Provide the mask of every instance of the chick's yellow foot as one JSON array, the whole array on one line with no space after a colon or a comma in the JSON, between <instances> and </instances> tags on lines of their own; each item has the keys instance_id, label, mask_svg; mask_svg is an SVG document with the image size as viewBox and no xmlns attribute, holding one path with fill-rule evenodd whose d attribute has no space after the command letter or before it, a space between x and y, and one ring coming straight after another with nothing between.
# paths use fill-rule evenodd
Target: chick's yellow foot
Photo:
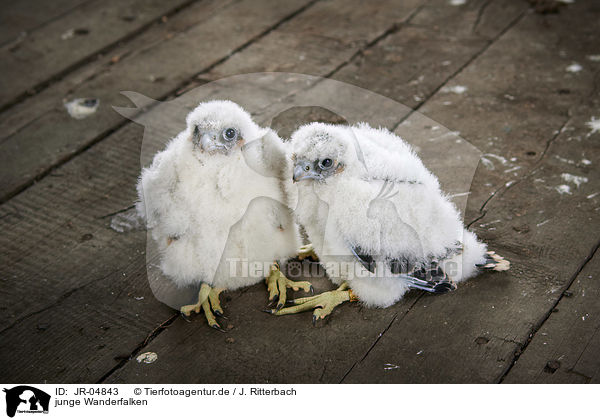
<instances>
[{"instance_id":1,"label":"chick's yellow foot","mask_svg":"<svg viewBox=\"0 0 600 420\"><path fill-rule=\"evenodd\" d=\"M201 309L202 309L208 323L211 327L223 332L225 332L216 321L215 315L225 318L223 315L223 310L220 304L219 295L224 289L211 288L208 284L202 284L198 297L198 301L194 304L182 306L179 310L186 320L190 320L188 318L192 312L199 313Z\"/></svg>"},{"instance_id":2,"label":"chick's yellow foot","mask_svg":"<svg viewBox=\"0 0 600 420\"><path fill-rule=\"evenodd\" d=\"M319 259L315 252L312 244L301 246L298 253L298 259L301 261L307 258L309 258L318 263Z\"/></svg>"},{"instance_id":3,"label":"chick's yellow foot","mask_svg":"<svg viewBox=\"0 0 600 420\"><path fill-rule=\"evenodd\" d=\"M267 312L277 315L282 315L293 314L314 309L313 314L313 325L315 325L317 320L322 319L331 314L334 308L347 301L358 301L357 297L345 282L337 290L330 291L314 296L295 299L289 302L295 306L286 307L278 311L271 310Z\"/></svg>"},{"instance_id":4,"label":"chick's yellow foot","mask_svg":"<svg viewBox=\"0 0 600 420\"><path fill-rule=\"evenodd\" d=\"M271 265L269 273L265 281L269 292L269 301L272 305L277 299L277 305L275 311L280 309L285 305L287 294L287 288L292 288L295 292L301 289L307 292L313 292L312 285L306 281L294 281L290 280L281 272L278 264L276 263Z\"/></svg>"}]
</instances>

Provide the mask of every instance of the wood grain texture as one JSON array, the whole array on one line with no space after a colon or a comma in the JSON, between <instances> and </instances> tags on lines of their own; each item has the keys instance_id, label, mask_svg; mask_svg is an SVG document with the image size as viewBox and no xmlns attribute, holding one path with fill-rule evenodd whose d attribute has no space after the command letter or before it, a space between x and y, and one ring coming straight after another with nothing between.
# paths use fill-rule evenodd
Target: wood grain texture
<instances>
[{"instance_id":1,"label":"wood grain texture","mask_svg":"<svg viewBox=\"0 0 600 420\"><path fill-rule=\"evenodd\" d=\"M11 103L49 80L58 76L84 60L92 57L141 30L151 23L191 2L188 0L179 0L166 2L157 0L135 0L121 1L109 0L86 2L44 25L27 33L9 47L0 50L0 71L3 76L0 80L0 109Z\"/></svg>"},{"instance_id":2,"label":"wood grain texture","mask_svg":"<svg viewBox=\"0 0 600 420\"><path fill-rule=\"evenodd\" d=\"M599 364L600 344L600 290L598 277L600 270L598 255L594 255L574 280L550 314L548 319L537 332L505 378L504 383L600 383L600 368Z\"/></svg>"},{"instance_id":3,"label":"wood grain texture","mask_svg":"<svg viewBox=\"0 0 600 420\"><path fill-rule=\"evenodd\" d=\"M111 105L127 105L127 100L118 93L124 90L140 91L154 98L165 98L198 73L209 67L268 30L302 7L309 4L309 0L295 0L288 2L276 2L272 0L248 1L235 2L204 1L184 11L165 26L158 25L113 53L119 59L116 63L112 58L105 58L75 72L40 94L5 112L3 118L8 126L0 143L0 152L7 163L0 168L0 196L5 199L30 184L33 180L123 125L123 119L111 109ZM66 111L63 102L82 97L99 98L100 105L96 113L83 120L72 119ZM235 30L224 30L232 20L236 22ZM265 10L260 15L256 10Z\"/></svg>"}]
</instances>

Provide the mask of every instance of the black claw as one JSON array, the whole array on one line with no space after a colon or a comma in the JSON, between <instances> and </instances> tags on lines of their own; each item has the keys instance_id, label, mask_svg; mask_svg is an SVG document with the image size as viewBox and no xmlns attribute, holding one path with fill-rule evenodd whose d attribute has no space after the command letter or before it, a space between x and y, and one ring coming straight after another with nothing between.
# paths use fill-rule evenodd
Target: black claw
<instances>
[{"instance_id":1,"label":"black claw","mask_svg":"<svg viewBox=\"0 0 600 420\"><path fill-rule=\"evenodd\" d=\"M262 309L262 311L269 314L273 314L274 313L272 309Z\"/></svg>"},{"instance_id":2,"label":"black claw","mask_svg":"<svg viewBox=\"0 0 600 420\"><path fill-rule=\"evenodd\" d=\"M217 316L226 320L228 320L228 318L220 311L216 310L215 312L214 310L214 314Z\"/></svg>"},{"instance_id":3,"label":"black claw","mask_svg":"<svg viewBox=\"0 0 600 420\"><path fill-rule=\"evenodd\" d=\"M315 326L316 326L316 323L317 319L316 315L313 315L312 321L312 325Z\"/></svg>"},{"instance_id":4,"label":"black claw","mask_svg":"<svg viewBox=\"0 0 600 420\"><path fill-rule=\"evenodd\" d=\"M181 317L187 322L191 322L191 321L190 317L189 317L182 312L180 312Z\"/></svg>"},{"instance_id":5,"label":"black claw","mask_svg":"<svg viewBox=\"0 0 600 420\"><path fill-rule=\"evenodd\" d=\"M309 291L311 295L314 295L314 289L312 285L311 284Z\"/></svg>"},{"instance_id":6,"label":"black claw","mask_svg":"<svg viewBox=\"0 0 600 420\"><path fill-rule=\"evenodd\" d=\"M213 328L223 333L226 333L226 331L220 327L221 326L214 324L216 325L212 325L212 329Z\"/></svg>"},{"instance_id":7,"label":"black claw","mask_svg":"<svg viewBox=\"0 0 600 420\"><path fill-rule=\"evenodd\" d=\"M275 295L272 300L273 303L279 299L279 295Z\"/></svg>"},{"instance_id":8,"label":"black claw","mask_svg":"<svg viewBox=\"0 0 600 420\"><path fill-rule=\"evenodd\" d=\"M283 303L279 303L276 308L275 310L276 312L279 311L282 307L283 309L284 304Z\"/></svg>"}]
</instances>

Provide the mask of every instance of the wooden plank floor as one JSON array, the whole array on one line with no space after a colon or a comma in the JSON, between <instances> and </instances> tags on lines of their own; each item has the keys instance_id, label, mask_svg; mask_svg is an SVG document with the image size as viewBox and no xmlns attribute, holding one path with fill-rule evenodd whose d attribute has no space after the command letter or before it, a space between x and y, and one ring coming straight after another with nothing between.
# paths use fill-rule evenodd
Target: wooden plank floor
<instances>
[{"instance_id":1,"label":"wooden plank floor","mask_svg":"<svg viewBox=\"0 0 600 420\"><path fill-rule=\"evenodd\" d=\"M17 4L2 2L0 40L3 82L0 97L0 288L0 376L4 382L271 382L374 383L425 382L598 383L600 379L600 293L597 249L600 243L600 130L592 121L600 121L600 4L588 0L561 5L556 13L540 13L523 0L468 0L458 7L447 0L378 1L338 0L202 0L113 2L62 0L49 12L43 2L32 0ZM337 309L329 320L313 328L310 313L276 319L260 311L268 298L263 284L225 294L224 307L231 327L225 335L211 330L199 316L188 323L152 296L146 274L146 233L138 230L120 234L110 228L111 215L130 207L134 200L144 128L115 113L110 106L132 106L120 91L136 91L160 100L176 98L196 86L231 75L274 71L304 73L354 84L409 106L398 114L381 116L365 110L365 119L381 122L409 139L416 126L423 127L423 115L456 132L484 153L466 200L465 221L489 246L514 263L507 274L486 274L462 284L455 292L440 297L411 292L401 302L387 309L370 309L351 303ZM80 97L100 98L98 112L78 121L68 115L62 102ZM139 365L134 357L144 351L157 352L157 362ZM313 279L317 291L330 289L327 279ZM173 127L182 122L183 115L174 118Z\"/></svg>"}]
</instances>

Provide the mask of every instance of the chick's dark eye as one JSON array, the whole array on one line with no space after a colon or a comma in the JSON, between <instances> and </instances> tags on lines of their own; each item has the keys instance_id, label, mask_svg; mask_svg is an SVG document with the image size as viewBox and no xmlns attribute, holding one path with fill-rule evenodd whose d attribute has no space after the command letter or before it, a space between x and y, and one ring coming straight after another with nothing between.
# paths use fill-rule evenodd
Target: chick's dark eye
<instances>
[{"instance_id":1,"label":"chick's dark eye","mask_svg":"<svg viewBox=\"0 0 600 420\"><path fill-rule=\"evenodd\" d=\"M228 128L223 131L223 136L225 139L230 141L235 139L237 136L237 130L233 128Z\"/></svg>"},{"instance_id":2,"label":"chick's dark eye","mask_svg":"<svg viewBox=\"0 0 600 420\"><path fill-rule=\"evenodd\" d=\"M331 167L333 163L332 159L328 158L324 158L320 163L320 166L323 168L329 168Z\"/></svg>"}]
</instances>

